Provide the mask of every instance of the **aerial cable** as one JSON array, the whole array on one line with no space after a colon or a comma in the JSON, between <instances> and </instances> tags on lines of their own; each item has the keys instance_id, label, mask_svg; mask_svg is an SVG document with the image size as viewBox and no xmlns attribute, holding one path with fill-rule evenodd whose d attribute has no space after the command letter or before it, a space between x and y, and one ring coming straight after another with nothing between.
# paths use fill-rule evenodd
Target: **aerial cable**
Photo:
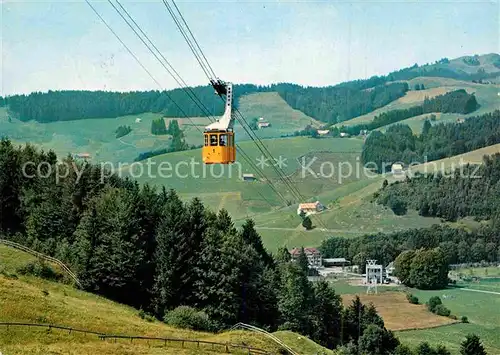
<instances>
[{"instance_id":1,"label":"aerial cable","mask_svg":"<svg viewBox=\"0 0 500 355\"><path fill-rule=\"evenodd\" d=\"M162 65L167 71L188 95L198 107L201 111L205 111L205 112L210 120L210 113L206 107L196 96L192 89L188 87L192 94L192 96L184 89L182 84L176 79L172 73L162 62L158 57L141 37L129 22L124 17L118 9L108 0L113 7L134 32L141 40L144 45L152 52L155 57ZM170 67L174 73L176 73L182 83L187 87L187 85L180 75L162 54L140 27L124 7L116 0L118 4L148 41ZM236 144L237 148L242 152L244 157L254 170L258 170L254 163L249 160L247 155L246 155L238 144ZM287 199L283 196L275 189L276 191L284 201L287 205ZM264 175L263 178L271 184L273 184L271 180ZM202 131L193 123L200 133ZM199 103L194 99L196 98L199 102ZM202 105L203 107L199 106Z\"/></svg>"},{"instance_id":2,"label":"aerial cable","mask_svg":"<svg viewBox=\"0 0 500 355\"><path fill-rule=\"evenodd\" d=\"M195 128L201 133L202 132L198 127L184 111L171 97L168 93L162 86L147 69L130 49L104 19L88 0L86 2L94 12L100 19L132 56L151 78L158 86L161 89L165 90L165 94L186 118L188 118ZM273 191L286 203L287 201L275 187L271 180L265 177L265 174L264 177L269 184ZM255 165L248 157L238 145L237 146L243 154L243 157L248 160L250 166ZM260 191L257 191L260 196L272 207L273 205L264 197ZM117 8L111 4L115 10L119 12ZM144 41L142 42L151 50ZM172 75L169 70L166 68L170 75ZM124 18L126 23L130 25ZM135 30L136 35L138 35ZM154 56L158 59L159 61L158 57ZM258 168L255 170L258 171Z\"/></svg>"},{"instance_id":3,"label":"aerial cable","mask_svg":"<svg viewBox=\"0 0 500 355\"><path fill-rule=\"evenodd\" d=\"M172 2L174 5L182 20L194 41L197 47L204 59L214 78L214 79L217 78L214 71L210 65L210 64L207 59L200 47L190 28L184 18L184 17L177 6L174 0L172 0Z\"/></svg>"},{"instance_id":4,"label":"aerial cable","mask_svg":"<svg viewBox=\"0 0 500 355\"><path fill-rule=\"evenodd\" d=\"M200 109L208 116L210 116L210 111L196 95L190 86L188 86L181 76L170 63L161 52L149 38L145 32L141 28L129 13L118 0L116 0L117 3L135 25L148 41L169 67L177 76L180 79L178 80L174 77L174 78L181 88L184 86L186 90L187 90L198 100L199 104L195 102ZM173 75L169 72L171 75L173 78ZM200 105L204 107L202 109ZM180 80L182 84L178 81ZM167 71L169 70L165 68Z\"/></svg>"},{"instance_id":5,"label":"aerial cable","mask_svg":"<svg viewBox=\"0 0 500 355\"><path fill-rule=\"evenodd\" d=\"M151 52L164 68L181 87L181 89L183 85L179 81L165 65L158 57L144 40L137 32L134 28L129 22L110 0L107 0L115 10L139 38L149 51ZM182 78L158 49L151 41L149 38L131 16L118 0L115 0L118 4L137 27L148 41L150 42L153 47L172 70L180 79L183 83L187 86ZM200 100L200 103L196 102L191 96L191 93L186 91L186 89L182 88L186 93L195 103L199 108L203 111L199 104L204 105ZM208 116L210 116L210 112L205 108L207 113L208 111ZM199 129L200 129L196 126L195 127Z\"/></svg>"},{"instance_id":6,"label":"aerial cable","mask_svg":"<svg viewBox=\"0 0 500 355\"><path fill-rule=\"evenodd\" d=\"M199 56L194 49L192 43L188 39L178 20L174 14L171 8L165 0L162 0L177 26L184 37L203 70L208 76L206 67L201 62ZM290 190L290 193L296 198L304 199L304 197L297 188L293 184L289 177L285 175L281 168L277 169L272 163L272 165L278 176ZM238 120L251 139L257 146L263 155L265 156L264 149L271 160L276 160L262 142L260 138L256 134L255 136L260 144L262 145L263 149L261 149L252 135L247 129L244 124L245 124L249 127L248 123L239 110L236 107L235 110L242 119ZM174 0L172 1L183 22L188 30L211 71L213 75L213 80L217 79L217 76L213 70L190 29ZM319 219L320 223L327 229L320 217ZM225 100L221 97L224 102Z\"/></svg>"},{"instance_id":7,"label":"aerial cable","mask_svg":"<svg viewBox=\"0 0 500 355\"><path fill-rule=\"evenodd\" d=\"M240 111L236 107L235 110L242 119L238 120L251 139L257 146L263 155L266 156L266 153L272 160L276 160L262 142L260 138L256 134L255 136L263 149L261 149L259 145L250 132L245 126L245 124L249 127L248 123ZM272 163L272 165L279 178L284 182L285 186L291 190L290 193L296 198L304 199L304 197L297 188L293 184L289 177L285 175L281 169L278 170ZM193 52L204 72L207 74L207 69L201 62L199 56L194 49L192 43L188 39L178 20L174 14L171 8L165 0L163 1L174 21L177 25L181 33L184 37L189 46ZM213 75L213 79L217 79L217 76L213 70L190 29L174 0L172 1L183 22L191 35L201 54L205 60ZM225 100L221 97L223 101Z\"/></svg>"},{"instance_id":8,"label":"aerial cable","mask_svg":"<svg viewBox=\"0 0 500 355\"><path fill-rule=\"evenodd\" d=\"M210 82L214 79L210 75L205 65L203 64L201 59L190 41L187 37L187 36L182 27L179 21L173 12L173 11L171 7L166 0L162 0L165 6L182 34L191 50L195 56L195 57L205 73Z\"/></svg>"}]
</instances>

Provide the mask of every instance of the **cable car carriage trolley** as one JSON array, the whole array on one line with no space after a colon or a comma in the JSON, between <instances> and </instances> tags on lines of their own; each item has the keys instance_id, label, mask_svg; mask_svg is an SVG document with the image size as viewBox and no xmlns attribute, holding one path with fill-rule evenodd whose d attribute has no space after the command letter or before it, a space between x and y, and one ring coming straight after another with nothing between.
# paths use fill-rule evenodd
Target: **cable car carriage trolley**
<instances>
[{"instance_id":1,"label":"cable car carriage trolley","mask_svg":"<svg viewBox=\"0 0 500 355\"><path fill-rule=\"evenodd\" d=\"M230 164L235 162L236 155L235 142L235 137L233 128L234 124L234 119L232 111L233 90L232 83L225 83L220 80L216 81L211 80L211 83L215 90L216 94L222 97L224 94L226 97L225 110L223 115L220 119L205 127L204 134L204 145L202 150L203 164Z\"/></svg>"}]
</instances>

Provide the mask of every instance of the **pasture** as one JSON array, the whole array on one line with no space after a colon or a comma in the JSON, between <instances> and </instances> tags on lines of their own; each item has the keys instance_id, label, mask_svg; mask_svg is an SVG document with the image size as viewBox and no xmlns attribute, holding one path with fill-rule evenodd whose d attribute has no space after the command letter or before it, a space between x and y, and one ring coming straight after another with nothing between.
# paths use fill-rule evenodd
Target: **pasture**
<instances>
[{"instance_id":1,"label":"pasture","mask_svg":"<svg viewBox=\"0 0 500 355\"><path fill-rule=\"evenodd\" d=\"M386 328L393 331L399 331L407 329L423 329L437 327L457 322L449 318L438 316L428 311L425 305L421 304L417 305L409 303L405 294L401 292L387 290L378 294L359 294L362 303L367 304L373 303L381 317L383 318ZM354 294L342 294L343 303L347 306L351 304L352 300L355 296ZM385 286L380 286L379 289L383 288ZM390 288L388 285L386 288Z\"/></svg>"},{"instance_id":2,"label":"pasture","mask_svg":"<svg viewBox=\"0 0 500 355\"><path fill-rule=\"evenodd\" d=\"M443 123L456 122L457 117L463 118L472 117L488 113L500 108L500 102L498 98L498 93L500 90L500 86L492 84L479 84L446 78L430 77L420 77L407 81L411 89L417 84L423 84L426 89L417 91L411 90L407 92L406 95L374 111L334 125L339 127L371 122L376 115L393 110L400 109L405 109L423 103L425 97L431 98L453 90L464 89L469 93L474 93L479 106L477 110L467 115L450 113L444 114L438 113L434 113L437 117L436 123ZM414 117L394 124L408 124L415 134L420 134L425 118L431 113L420 116ZM388 125L377 129L383 131L392 125Z\"/></svg>"},{"instance_id":3,"label":"pasture","mask_svg":"<svg viewBox=\"0 0 500 355\"><path fill-rule=\"evenodd\" d=\"M460 319L461 316L468 316L469 323L452 325L433 329L414 330L398 332L397 334L400 339L410 344L416 345L423 341L436 344L443 344L455 354L459 354L460 343L468 333L474 333L481 337L488 354L496 354L500 353L500 339L497 334L500 334L500 290L500 278L495 279L482 280L478 283L466 284L461 284L460 287L437 291L431 291L411 290L419 298L420 302L425 303L431 296L440 296L444 305L451 310L451 313L455 315ZM497 290L499 294L476 292L469 290L471 289L488 291L493 290Z\"/></svg>"},{"instance_id":4,"label":"pasture","mask_svg":"<svg viewBox=\"0 0 500 355\"><path fill-rule=\"evenodd\" d=\"M88 153L92 156L91 161L95 163L110 162L114 164L123 163L130 163L143 152L166 148L170 146L171 137L167 135L151 135L151 123L153 119L162 118L161 114L149 113L113 118L102 118L44 123L39 123L34 121L23 122L13 118L9 120L6 108L0 108L0 131L2 136L6 136L18 144L30 143L46 151L52 150L59 156L65 156L69 154ZM319 126L319 122L292 108L275 92L246 95L239 99L239 109L249 124L253 118L264 117L272 126L254 132L261 138L275 138L301 130L308 124ZM186 142L191 145L203 145L203 138L202 133L205 126L211 122L207 117L180 118L165 118L166 123L172 119L176 119L184 133ZM235 122L235 134L239 142L250 140L249 136L239 122ZM131 126L132 131L125 136L117 139L114 131L121 125ZM135 122L138 117L142 122Z\"/></svg>"},{"instance_id":5,"label":"pasture","mask_svg":"<svg viewBox=\"0 0 500 355\"><path fill-rule=\"evenodd\" d=\"M30 276L16 275L17 268L33 260L29 254L0 245L0 313L4 322L39 323L60 325L110 334L200 340L227 343L244 344L276 353L279 347L276 343L261 335L246 331L230 331L217 334L170 327L164 323L154 319L142 319L137 309L117 303L96 295L78 290L68 285L53 282ZM75 353L88 355L95 354L173 354L190 355L199 354L202 350L214 354L226 353L224 346L197 345L188 343L138 340L119 339L115 343L111 340L101 340L95 335L53 329L49 331L45 328L2 327L0 331L1 351L5 354L22 354ZM332 353L307 338L288 331L274 333L277 337L288 343L291 348L302 354L324 351L328 354ZM242 350L241 354L249 353Z\"/></svg>"}]
</instances>

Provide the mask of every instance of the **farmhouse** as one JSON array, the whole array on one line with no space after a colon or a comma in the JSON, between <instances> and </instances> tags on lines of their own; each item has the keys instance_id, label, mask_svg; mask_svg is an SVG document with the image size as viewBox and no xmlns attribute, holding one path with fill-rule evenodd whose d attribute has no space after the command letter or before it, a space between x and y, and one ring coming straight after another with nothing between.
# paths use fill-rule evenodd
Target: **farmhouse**
<instances>
[{"instance_id":1,"label":"farmhouse","mask_svg":"<svg viewBox=\"0 0 500 355\"><path fill-rule=\"evenodd\" d=\"M394 262L390 262L385 269L385 273L386 277L390 277L393 276L395 268L394 266Z\"/></svg>"},{"instance_id":2,"label":"farmhouse","mask_svg":"<svg viewBox=\"0 0 500 355\"><path fill-rule=\"evenodd\" d=\"M137 117L135 120L136 123L139 123L143 120L141 118Z\"/></svg>"},{"instance_id":3,"label":"farmhouse","mask_svg":"<svg viewBox=\"0 0 500 355\"><path fill-rule=\"evenodd\" d=\"M313 268L318 268L322 266L322 259L321 254L319 250L315 248L304 248L304 251L306 256L308 260L309 266ZM301 250L301 248L293 248L290 253L292 258L292 260L297 260Z\"/></svg>"},{"instance_id":4,"label":"farmhouse","mask_svg":"<svg viewBox=\"0 0 500 355\"><path fill-rule=\"evenodd\" d=\"M318 135L327 135L330 131L328 130L317 130Z\"/></svg>"},{"instance_id":5,"label":"farmhouse","mask_svg":"<svg viewBox=\"0 0 500 355\"><path fill-rule=\"evenodd\" d=\"M344 258L326 258L324 259L323 260L323 266L328 267L343 267L349 264L351 262Z\"/></svg>"},{"instance_id":6,"label":"farmhouse","mask_svg":"<svg viewBox=\"0 0 500 355\"><path fill-rule=\"evenodd\" d=\"M255 181L256 179L254 175L255 174L250 174L246 173L248 174L243 174L242 178L244 182L245 181Z\"/></svg>"},{"instance_id":7,"label":"farmhouse","mask_svg":"<svg viewBox=\"0 0 500 355\"><path fill-rule=\"evenodd\" d=\"M340 137L349 137L349 134L345 132L341 132L340 135Z\"/></svg>"},{"instance_id":8,"label":"farmhouse","mask_svg":"<svg viewBox=\"0 0 500 355\"><path fill-rule=\"evenodd\" d=\"M316 213L324 210L324 206L318 201L317 201L313 203L303 203L299 204L297 211L297 214L300 215L304 213L307 215Z\"/></svg>"},{"instance_id":9,"label":"farmhouse","mask_svg":"<svg viewBox=\"0 0 500 355\"><path fill-rule=\"evenodd\" d=\"M391 172L395 175L400 175L404 173L404 172L402 164L396 163L397 164L393 164L391 168Z\"/></svg>"},{"instance_id":10,"label":"farmhouse","mask_svg":"<svg viewBox=\"0 0 500 355\"><path fill-rule=\"evenodd\" d=\"M258 128L261 129L266 127L270 127L270 123L268 122L263 121L259 121L257 124Z\"/></svg>"},{"instance_id":11,"label":"farmhouse","mask_svg":"<svg viewBox=\"0 0 500 355\"><path fill-rule=\"evenodd\" d=\"M91 157L92 156L88 153L79 153L75 155L76 158L83 159L90 159Z\"/></svg>"}]
</instances>

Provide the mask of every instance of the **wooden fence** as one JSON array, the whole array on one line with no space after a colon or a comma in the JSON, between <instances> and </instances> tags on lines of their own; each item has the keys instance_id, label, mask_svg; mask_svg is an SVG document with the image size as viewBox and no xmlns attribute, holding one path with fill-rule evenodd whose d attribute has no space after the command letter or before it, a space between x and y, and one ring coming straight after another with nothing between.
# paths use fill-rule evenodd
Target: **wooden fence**
<instances>
[{"instance_id":1,"label":"wooden fence","mask_svg":"<svg viewBox=\"0 0 500 355\"><path fill-rule=\"evenodd\" d=\"M162 342L166 346L172 343L180 344L184 348L188 344L196 345L196 348L200 348L201 345L210 346L214 351L217 346L221 352L231 353L237 350L244 351L248 354L273 354L265 350L240 344L217 342L194 339L173 338L165 337L156 337L136 336L109 334L64 326L49 324L29 323L7 322L0 322L0 327L6 327L7 331L11 327L22 327L35 328L33 327L45 328L49 331L53 329L68 331L70 333L79 333L95 335L102 340L111 339L115 341L118 339L126 339L131 341L136 340L142 340Z\"/></svg>"}]
</instances>

